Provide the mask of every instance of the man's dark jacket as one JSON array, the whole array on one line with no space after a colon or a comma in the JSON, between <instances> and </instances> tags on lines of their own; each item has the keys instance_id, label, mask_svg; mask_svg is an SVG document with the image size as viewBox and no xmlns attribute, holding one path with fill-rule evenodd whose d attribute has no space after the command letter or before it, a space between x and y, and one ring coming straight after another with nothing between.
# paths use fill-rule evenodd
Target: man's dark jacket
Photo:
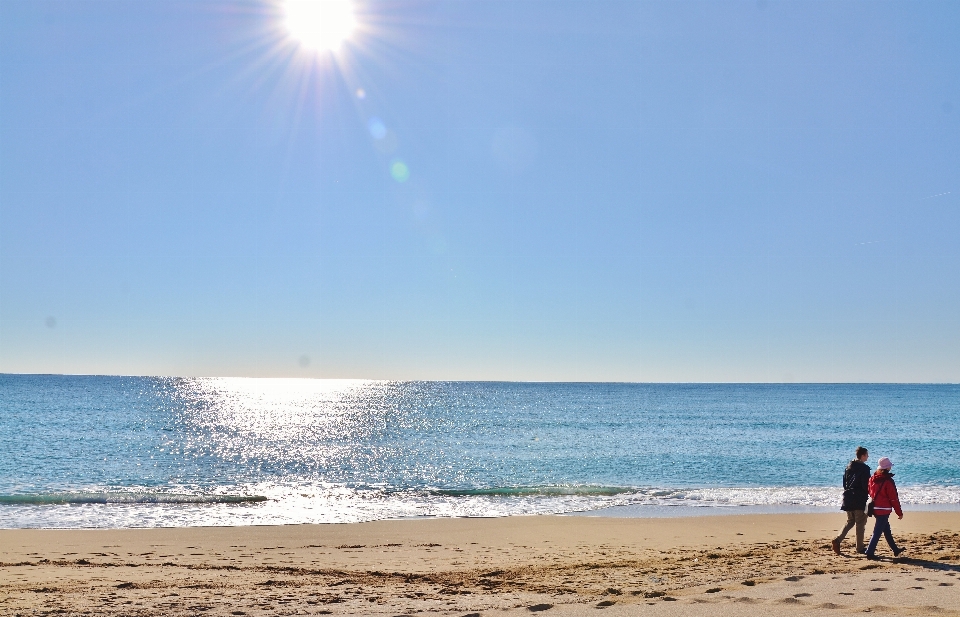
<instances>
[{"instance_id":1,"label":"man's dark jacket","mask_svg":"<svg viewBox=\"0 0 960 617\"><path fill-rule=\"evenodd\" d=\"M845 471L843 479L843 487L844 489L841 510L845 511L864 510L868 499L868 485L871 474L871 470L869 466L855 458L848 466Z\"/></svg>"}]
</instances>

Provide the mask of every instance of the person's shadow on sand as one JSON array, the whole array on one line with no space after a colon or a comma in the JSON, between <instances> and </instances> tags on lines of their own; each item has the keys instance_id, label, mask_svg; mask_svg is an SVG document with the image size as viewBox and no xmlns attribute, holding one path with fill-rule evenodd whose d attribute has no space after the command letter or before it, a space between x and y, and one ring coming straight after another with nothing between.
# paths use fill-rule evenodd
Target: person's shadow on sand
<instances>
[{"instance_id":1,"label":"person's shadow on sand","mask_svg":"<svg viewBox=\"0 0 960 617\"><path fill-rule=\"evenodd\" d=\"M960 572L960 565L949 564L938 561L905 557L878 557L876 561L898 564L908 564L918 566L926 569L944 572Z\"/></svg>"}]
</instances>

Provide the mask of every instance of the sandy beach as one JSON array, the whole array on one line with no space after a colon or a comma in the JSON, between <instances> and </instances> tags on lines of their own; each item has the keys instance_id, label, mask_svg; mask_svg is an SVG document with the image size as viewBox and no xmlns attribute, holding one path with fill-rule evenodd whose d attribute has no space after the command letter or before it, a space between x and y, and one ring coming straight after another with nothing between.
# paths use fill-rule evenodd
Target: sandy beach
<instances>
[{"instance_id":1,"label":"sandy beach","mask_svg":"<svg viewBox=\"0 0 960 617\"><path fill-rule=\"evenodd\" d=\"M339 525L101 530L0 530L0 615L89 614L130 615L285 615L301 614L368 615L514 615L527 614L582 615L604 610L606 615L718 615L821 614L873 611L907 615L960 613L960 512L907 512L903 521L894 521L894 534L909 551L897 560L882 545L877 562L854 555L852 538L848 536L843 557L832 554L828 543L844 520L839 514L743 515L654 519L549 516L484 519L401 520Z\"/></svg>"}]
</instances>

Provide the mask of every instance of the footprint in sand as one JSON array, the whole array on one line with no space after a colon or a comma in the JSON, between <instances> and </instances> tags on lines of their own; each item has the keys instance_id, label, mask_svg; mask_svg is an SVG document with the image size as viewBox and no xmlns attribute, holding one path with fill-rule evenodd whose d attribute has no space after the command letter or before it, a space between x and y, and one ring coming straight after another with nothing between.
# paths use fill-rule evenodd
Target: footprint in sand
<instances>
[{"instance_id":1,"label":"footprint in sand","mask_svg":"<svg viewBox=\"0 0 960 617\"><path fill-rule=\"evenodd\" d=\"M534 605L528 607L528 610L532 612L538 612L548 610L554 607L552 604L543 603Z\"/></svg>"},{"instance_id":2,"label":"footprint in sand","mask_svg":"<svg viewBox=\"0 0 960 617\"><path fill-rule=\"evenodd\" d=\"M888 590L885 588L879 587L877 588L872 588L871 591L880 592Z\"/></svg>"},{"instance_id":3,"label":"footprint in sand","mask_svg":"<svg viewBox=\"0 0 960 617\"><path fill-rule=\"evenodd\" d=\"M806 597L810 597L813 595L810 593L804 593L806 592L802 593L794 594L795 599L796 598Z\"/></svg>"},{"instance_id":4,"label":"footprint in sand","mask_svg":"<svg viewBox=\"0 0 960 617\"><path fill-rule=\"evenodd\" d=\"M937 585L939 586L953 586L953 583L942 582Z\"/></svg>"},{"instance_id":5,"label":"footprint in sand","mask_svg":"<svg viewBox=\"0 0 960 617\"><path fill-rule=\"evenodd\" d=\"M600 602L595 606L598 608L606 608L610 606L612 606L617 603L616 602L612 600L605 600Z\"/></svg>"}]
</instances>

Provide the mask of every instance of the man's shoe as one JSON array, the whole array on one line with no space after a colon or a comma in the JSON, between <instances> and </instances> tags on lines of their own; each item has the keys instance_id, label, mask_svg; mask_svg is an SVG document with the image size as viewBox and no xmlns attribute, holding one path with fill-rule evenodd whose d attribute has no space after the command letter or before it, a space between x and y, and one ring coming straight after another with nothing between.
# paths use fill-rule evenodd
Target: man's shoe
<instances>
[{"instance_id":1,"label":"man's shoe","mask_svg":"<svg viewBox=\"0 0 960 617\"><path fill-rule=\"evenodd\" d=\"M840 547L840 542L837 538L832 541L832 548L835 554L839 555L841 554Z\"/></svg>"},{"instance_id":2,"label":"man's shoe","mask_svg":"<svg viewBox=\"0 0 960 617\"><path fill-rule=\"evenodd\" d=\"M893 551L894 557L898 557L903 553L904 553L906 549L901 547L899 548L898 548Z\"/></svg>"},{"instance_id":3,"label":"man's shoe","mask_svg":"<svg viewBox=\"0 0 960 617\"><path fill-rule=\"evenodd\" d=\"M874 554L865 553L865 555L866 559L871 560L879 560L880 558L875 556Z\"/></svg>"},{"instance_id":4,"label":"man's shoe","mask_svg":"<svg viewBox=\"0 0 960 617\"><path fill-rule=\"evenodd\" d=\"M862 549L857 549L857 551L856 552L861 555L863 555L866 553L866 549L864 548L860 548Z\"/></svg>"}]
</instances>

